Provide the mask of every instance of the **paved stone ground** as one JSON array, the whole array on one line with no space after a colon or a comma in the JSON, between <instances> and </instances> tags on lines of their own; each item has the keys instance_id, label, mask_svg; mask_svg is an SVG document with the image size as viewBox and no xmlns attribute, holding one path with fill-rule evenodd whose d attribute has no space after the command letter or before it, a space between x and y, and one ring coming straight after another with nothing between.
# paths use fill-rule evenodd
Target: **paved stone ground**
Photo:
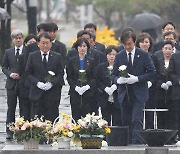
<instances>
[{"instance_id":1,"label":"paved stone ground","mask_svg":"<svg viewBox=\"0 0 180 154\"><path fill-rule=\"evenodd\" d=\"M6 101L7 101L5 85L6 77L2 72L1 66L0 68L0 152L5 145L10 144L16 144L15 142L11 141L6 141L5 136L6 138L5 127L6 116L7 106ZM70 108L69 98L68 93L69 86L66 81L65 87L64 85L62 91L61 103L59 107L59 111L61 111L65 112L69 114L71 113ZM18 106L17 104L16 116L18 116L19 110ZM65 77L66 79L66 74Z\"/></svg>"}]
</instances>

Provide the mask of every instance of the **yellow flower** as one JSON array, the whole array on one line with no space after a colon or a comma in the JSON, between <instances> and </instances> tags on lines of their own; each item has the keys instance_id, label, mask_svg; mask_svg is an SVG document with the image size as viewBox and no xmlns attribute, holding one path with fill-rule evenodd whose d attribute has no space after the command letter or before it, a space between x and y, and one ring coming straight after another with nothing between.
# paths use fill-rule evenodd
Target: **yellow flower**
<instances>
[{"instance_id":1,"label":"yellow flower","mask_svg":"<svg viewBox=\"0 0 180 154\"><path fill-rule=\"evenodd\" d=\"M78 125L74 127L74 131L76 131L80 129L81 127L82 126Z\"/></svg>"},{"instance_id":2,"label":"yellow flower","mask_svg":"<svg viewBox=\"0 0 180 154\"><path fill-rule=\"evenodd\" d=\"M68 135L68 129L64 129L63 132L64 135Z\"/></svg>"},{"instance_id":3,"label":"yellow flower","mask_svg":"<svg viewBox=\"0 0 180 154\"><path fill-rule=\"evenodd\" d=\"M107 127L105 129L105 133L107 134L111 133L111 129Z\"/></svg>"},{"instance_id":4,"label":"yellow flower","mask_svg":"<svg viewBox=\"0 0 180 154\"><path fill-rule=\"evenodd\" d=\"M99 27L97 27L96 34L96 41L101 43L105 45L106 47L110 45L117 45L115 46L119 45L119 40L116 40L115 35L115 34L114 30L110 29L108 29L108 26L105 26L101 31ZM71 40L69 41L69 45L72 46L75 41L76 43L77 38L76 36Z\"/></svg>"}]
</instances>

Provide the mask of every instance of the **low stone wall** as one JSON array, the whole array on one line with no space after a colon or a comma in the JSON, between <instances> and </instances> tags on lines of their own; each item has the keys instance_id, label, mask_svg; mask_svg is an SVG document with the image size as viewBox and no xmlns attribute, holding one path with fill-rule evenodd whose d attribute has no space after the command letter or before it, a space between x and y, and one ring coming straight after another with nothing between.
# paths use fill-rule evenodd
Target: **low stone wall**
<instances>
[{"instance_id":1,"label":"low stone wall","mask_svg":"<svg viewBox=\"0 0 180 154\"><path fill-rule=\"evenodd\" d=\"M2 149L1 154L180 154L180 147L167 146L163 147L156 147L138 146L125 146L107 147L103 147L100 149L86 149L71 147L71 149L57 149L57 147L52 147L49 145L40 145L39 149L35 150L24 150L23 145L7 145Z\"/></svg>"}]
</instances>

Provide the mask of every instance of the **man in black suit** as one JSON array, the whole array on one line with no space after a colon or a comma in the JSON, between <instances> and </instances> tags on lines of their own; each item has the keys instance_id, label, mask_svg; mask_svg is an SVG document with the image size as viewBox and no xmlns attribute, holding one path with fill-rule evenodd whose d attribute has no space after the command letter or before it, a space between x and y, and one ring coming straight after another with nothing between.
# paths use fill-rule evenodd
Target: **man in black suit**
<instances>
[{"instance_id":1,"label":"man in black suit","mask_svg":"<svg viewBox=\"0 0 180 154\"><path fill-rule=\"evenodd\" d=\"M58 28L57 24L53 23L49 23L52 27L52 31L48 34L51 36L52 40L52 42L58 45L59 47L59 53L61 54L63 62L64 67L65 66L66 60L67 51L66 46L65 44L61 42L56 39Z\"/></svg>"},{"instance_id":2,"label":"man in black suit","mask_svg":"<svg viewBox=\"0 0 180 154\"><path fill-rule=\"evenodd\" d=\"M163 40L160 41L154 44L152 50L151 49L152 53L154 53L162 49L163 43L165 39L164 38L164 34L168 32L174 32L175 33L176 28L174 23L170 22L167 22L163 24L162 28ZM178 46L177 48L179 51L180 49L178 49Z\"/></svg>"},{"instance_id":3,"label":"man in black suit","mask_svg":"<svg viewBox=\"0 0 180 154\"><path fill-rule=\"evenodd\" d=\"M50 32L51 32L53 28L51 24L46 23L42 23L38 25L37 28L37 36L38 36L43 33L45 32L49 34L50 36ZM33 43L27 46L26 49L26 53L25 57L26 55L26 60L27 60L30 53L35 51L39 50L39 48L37 44L37 42L36 42L34 43ZM52 43L52 45L51 50L60 54L61 54L60 51L61 53L59 45L55 44L57 43Z\"/></svg>"},{"instance_id":4,"label":"man in black suit","mask_svg":"<svg viewBox=\"0 0 180 154\"><path fill-rule=\"evenodd\" d=\"M62 61L60 54L57 53L51 50L52 45L51 38L47 33L43 33L39 35L38 46L40 50L30 53L27 63L26 68L27 77L30 82L31 82L31 86L30 90L29 97L32 103L32 118L36 115L41 116L43 115L45 119L52 121L56 120L55 119L59 114L59 108L61 93L62 86L64 82L63 78L64 72ZM48 72L51 71L51 73Z\"/></svg>"},{"instance_id":5,"label":"man in black suit","mask_svg":"<svg viewBox=\"0 0 180 154\"><path fill-rule=\"evenodd\" d=\"M96 38L96 29L97 29L96 25L93 24L93 23L89 23L84 26L84 30L86 30L94 34ZM102 44L98 42L95 42L94 46L92 47L95 49L104 53L105 55L105 45Z\"/></svg>"},{"instance_id":6,"label":"man in black suit","mask_svg":"<svg viewBox=\"0 0 180 154\"><path fill-rule=\"evenodd\" d=\"M162 48L161 49L155 53L155 57L156 55L158 59L162 59L164 55L163 54L162 50L164 42L165 41L171 41L172 42L174 46L173 51L173 53L179 52L180 51L180 47L179 44L176 43L176 34L174 32L170 31L169 31L165 33L163 37L164 37L164 41L162 41L162 45L158 46Z\"/></svg>"},{"instance_id":7,"label":"man in black suit","mask_svg":"<svg viewBox=\"0 0 180 154\"><path fill-rule=\"evenodd\" d=\"M15 114L17 102L17 97L19 100L20 116L23 116L22 112L23 104L19 94L19 82L18 84L20 77L17 68L17 63L19 55L23 53L24 52L23 41L23 32L20 30L14 30L11 34L13 45L14 43L14 47L10 48L6 50L4 55L2 65L2 69L3 73L7 76L6 84L7 94L7 104L8 108L7 113L6 126L8 126L8 124L15 121ZM10 132L8 127L6 127L6 130L7 134L6 139L12 139L12 133Z\"/></svg>"},{"instance_id":8,"label":"man in black suit","mask_svg":"<svg viewBox=\"0 0 180 154\"><path fill-rule=\"evenodd\" d=\"M154 77L155 73L155 68L151 59L148 53L140 49L135 47L136 36L135 36L134 32L129 31L122 34L121 38L121 42L122 42L124 46L124 50L123 50L116 55L112 75L113 84L114 83L118 85L118 97L121 109L122 121L123 126L129 126L130 130L130 143L135 144L141 144L142 142L140 138L138 136L136 132L138 130L142 130L143 112L143 108L144 110L145 103L148 99L148 88L147 81L148 81ZM120 74L120 70L122 66L124 71L124 67L123 65L127 66L127 70L126 68L125 70L128 74L128 77L124 75Z\"/></svg>"},{"instance_id":9,"label":"man in black suit","mask_svg":"<svg viewBox=\"0 0 180 154\"><path fill-rule=\"evenodd\" d=\"M173 116L172 122L173 124L171 125L175 128L172 129L178 130L178 135L180 138L180 67L179 69L180 63L180 52L175 52L177 53L172 54L169 64L169 73L170 79L172 82L172 102L173 100L172 107L172 114L173 112L172 118Z\"/></svg>"}]
</instances>

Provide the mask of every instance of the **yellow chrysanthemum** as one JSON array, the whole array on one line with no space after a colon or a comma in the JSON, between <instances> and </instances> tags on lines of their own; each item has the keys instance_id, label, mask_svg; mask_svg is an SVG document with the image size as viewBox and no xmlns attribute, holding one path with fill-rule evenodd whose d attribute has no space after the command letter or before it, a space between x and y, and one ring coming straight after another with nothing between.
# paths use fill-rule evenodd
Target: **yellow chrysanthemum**
<instances>
[{"instance_id":1,"label":"yellow chrysanthemum","mask_svg":"<svg viewBox=\"0 0 180 154\"><path fill-rule=\"evenodd\" d=\"M82 126L78 125L74 127L74 131L76 131L80 129L81 127Z\"/></svg>"},{"instance_id":2,"label":"yellow chrysanthemum","mask_svg":"<svg viewBox=\"0 0 180 154\"><path fill-rule=\"evenodd\" d=\"M105 127L105 133L107 134L111 133L111 129L107 127L106 129Z\"/></svg>"},{"instance_id":3,"label":"yellow chrysanthemum","mask_svg":"<svg viewBox=\"0 0 180 154\"><path fill-rule=\"evenodd\" d=\"M115 46L119 45L119 41L115 39L115 34L114 30L110 29L108 29L108 26L105 26L102 30L102 32L99 27L97 27L96 34L96 41L101 43L105 45L106 47L110 45L117 45ZM69 41L69 45L72 46L75 41L76 43L77 38L76 36L71 40Z\"/></svg>"},{"instance_id":4,"label":"yellow chrysanthemum","mask_svg":"<svg viewBox=\"0 0 180 154\"><path fill-rule=\"evenodd\" d=\"M63 131L63 135L68 135L68 129L64 129Z\"/></svg>"}]
</instances>

